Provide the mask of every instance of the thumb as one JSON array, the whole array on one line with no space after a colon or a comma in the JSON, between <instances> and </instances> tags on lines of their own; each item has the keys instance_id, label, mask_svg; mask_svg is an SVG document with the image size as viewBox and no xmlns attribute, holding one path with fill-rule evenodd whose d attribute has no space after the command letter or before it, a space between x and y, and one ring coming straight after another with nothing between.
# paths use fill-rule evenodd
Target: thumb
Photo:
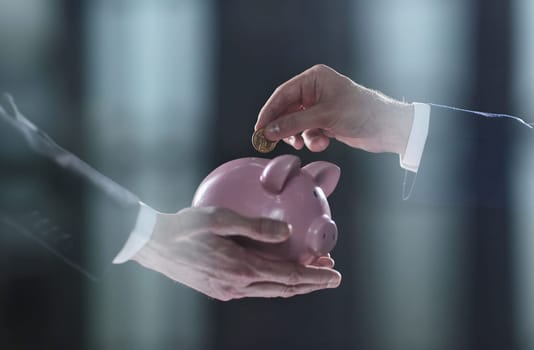
<instances>
[{"instance_id":1,"label":"thumb","mask_svg":"<svg viewBox=\"0 0 534 350\"><path fill-rule=\"evenodd\" d=\"M264 134L266 138L272 141L276 141L288 137L299 134L305 130L312 129L319 129L326 128L328 124L327 114L320 105L316 105L307 109L283 116L269 123L265 128Z\"/></svg>"},{"instance_id":2,"label":"thumb","mask_svg":"<svg viewBox=\"0 0 534 350\"><path fill-rule=\"evenodd\" d=\"M222 236L240 236L249 238L256 241L268 243L277 243L282 242L288 239L291 233L291 226L284 222L267 218L254 218L246 217L228 209L218 208L215 219L211 220L211 231L216 234Z\"/></svg>"}]
</instances>

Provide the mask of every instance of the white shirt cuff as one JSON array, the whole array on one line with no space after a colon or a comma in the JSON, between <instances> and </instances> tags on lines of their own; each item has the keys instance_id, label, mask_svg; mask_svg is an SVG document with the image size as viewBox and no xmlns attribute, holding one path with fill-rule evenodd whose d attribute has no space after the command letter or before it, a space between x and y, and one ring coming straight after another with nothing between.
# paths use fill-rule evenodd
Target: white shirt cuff
<instances>
[{"instance_id":1,"label":"white shirt cuff","mask_svg":"<svg viewBox=\"0 0 534 350\"><path fill-rule=\"evenodd\" d=\"M136 224L124 246L112 262L115 264L120 264L129 260L149 241L154 229L156 223L157 213L156 211L143 203L140 203L140 210L136 222Z\"/></svg>"},{"instance_id":2,"label":"white shirt cuff","mask_svg":"<svg viewBox=\"0 0 534 350\"><path fill-rule=\"evenodd\" d=\"M400 155L400 166L405 169L417 173L424 150L429 128L429 121L431 108L430 105L421 103L413 103L414 109L414 115L412 127L406 149L403 155Z\"/></svg>"}]
</instances>

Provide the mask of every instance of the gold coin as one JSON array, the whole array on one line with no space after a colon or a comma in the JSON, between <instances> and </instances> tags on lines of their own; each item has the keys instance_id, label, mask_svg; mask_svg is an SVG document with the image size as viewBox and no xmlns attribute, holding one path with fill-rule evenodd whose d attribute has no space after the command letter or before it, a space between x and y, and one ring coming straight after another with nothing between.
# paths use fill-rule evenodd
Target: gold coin
<instances>
[{"instance_id":1,"label":"gold coin","mask_svg":"<svg viewBox=\"0 0 534 350\"><path fill-rule=\"evenodd\" d=\"M253 133L252 138L252 144L256 151L263 153L267 153L273 151L276 146L278 142L279 141L270 141L265 137L264 133L264 129L258 129Z\"/></svg>"}]
</instances>

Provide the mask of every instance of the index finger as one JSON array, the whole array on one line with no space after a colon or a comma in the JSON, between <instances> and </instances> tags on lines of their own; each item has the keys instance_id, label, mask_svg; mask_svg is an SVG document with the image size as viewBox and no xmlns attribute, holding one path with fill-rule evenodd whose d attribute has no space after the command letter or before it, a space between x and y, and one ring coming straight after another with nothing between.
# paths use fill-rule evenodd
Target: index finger
<instances>
[{"instance_id":1,"label":"index finger","mask_svg":"<svg viewBox=\"0 0 534 350\"><path fill-rule=\"evenodd\" d=\"M297 263L277 261L271 261L267 260L262 262L261 266L258 270L260 279L266 281L281 283L288 285L308 284L327 285L331 288L337 287L341 281L341 274L337 271L327 267L311 266L303 266Z\"/></svg>"},{"instance_id":2,"label":"index finger","mask_svg":"<svg viewBox=\"0 0 534 350\"><path fill-rule=\"evenodd\" d=\"M249 238L256 241L268 243L279 243L288 239L291 233L291 226L284 222L267 218L260 217L254 218L243 216L231 210L224 208L216 208L211 215L210 228L212 232L221 236L241 236Z\"/></svg>"},{"instance_id":3,"label":"index finger","mask_svg":"<svg viewBox=\"0 0 534 350\"><path fill-rule=\"evenodd\" d=\"M246 297L261 297L265 298L280 297L287 298L292 297L298 295L306 294L327 288L336 288L328 285L310 284L286 285L281 283L269 282L255 282L248 286L246 290Z\"/></svg>"},{"instance_id":4,"label":"index finger","mask_svg":"<svg viewBox=\"0 0 534 350\"><path fill-rule=\"evenodd\" d=\"M255 127L255 130L265 127L269 123L285 113L293 105L308 107L316 103L316 80L315 76L311 70L307 70L302 73L294 77L278 87L269 98L260 111L258 117Z\"/></svg>"}]
</instances>

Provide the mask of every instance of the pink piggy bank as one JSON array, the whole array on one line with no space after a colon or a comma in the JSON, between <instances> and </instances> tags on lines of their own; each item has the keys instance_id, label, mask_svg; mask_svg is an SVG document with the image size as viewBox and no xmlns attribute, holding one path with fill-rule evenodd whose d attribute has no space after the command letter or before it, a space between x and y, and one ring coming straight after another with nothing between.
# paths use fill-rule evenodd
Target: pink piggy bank
<instances>
[{"instance_id":1,"label":"pink piggy bank","mask_svg":"<svg viewBox=\"0 0 534 350\"><path fill-rule=\"evenodd\" d=\"M282 155L271 160L259 158L242 158L225 163L214 170L205 178L196 191L192 205L196 207L214 206L227 208L245 216L270 218L286 222L292 226L292 233L289 239L283 243L269 244L249 241L240 243L251 246L260 254L268 259L295 261L305 265L312 263L319 257L328 254L334 247L337 240L337 227L332 219L327 197L333 192L339 179L340 169L336 165L326 162L313 162L301 168L301 160L293 155Z\"/></svg>"}]
</instances>

